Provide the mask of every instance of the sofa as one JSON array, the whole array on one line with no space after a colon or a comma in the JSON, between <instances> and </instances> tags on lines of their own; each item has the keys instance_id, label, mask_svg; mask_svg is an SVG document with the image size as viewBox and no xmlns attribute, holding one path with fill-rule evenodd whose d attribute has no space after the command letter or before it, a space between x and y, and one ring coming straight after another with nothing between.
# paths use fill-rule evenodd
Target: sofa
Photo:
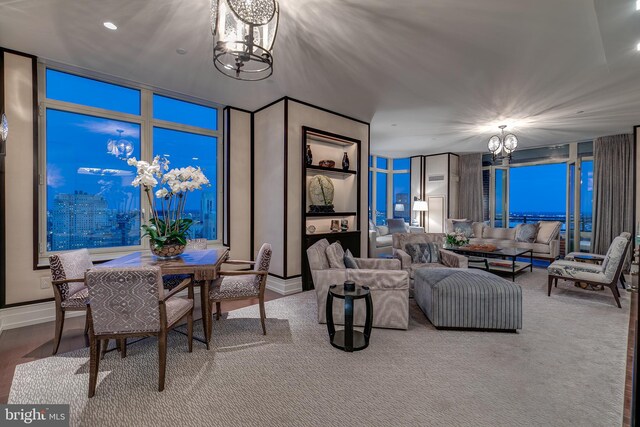
<instances>
[{"instance_id":1,"label":"sofa","mask_svg":"<svg viewBox=\"0 0 640 427\"><path fill-rule=\"evenodd\" d=\"M417 270L425 268L440 268L444 267L457 268L468 268L468 258L442 248L445 237L445 233L398 233L393 235L392 239L393 253L395 258L400 260L402 269L409 273L410 289L414 290L414 281ZM414 262L407 249L407 245L414 244L423 244L426 243L436 243L438 247L439 262L435 263L424 263Z\"/></svg>"},{"instance_id":2,"label":"sofa","mask_svg":"<svg viewBox=\"0 0 640 427\"><path fill-rule=\"evenodd\" d=\"M358 268L347 268L341 265L336 266L334 257L330 258L326 255L330 245L326 239L322 239L311 246L306 250L317 299L317 314L319 323L326 323L326 303L329 286L336 284L342 284L349 279L358 284L370 287L373 309L373 327L400 329L408 329L409 317L409 275L407 271L402 270L400 261L396 259L370 259L354 258ZM354 314L353 325L358 326L365 326L365 300L355 300L354 305ZM333 318L335 324L344 324L344 301L336 299L333 305Z\"/></svg>"},{"instance_id":3,"label":"sofa","mask_svg":"<svg viewBox=\"0 0 640 427\"><path fill-rule=\"evenodd\" d=\"M558 221L540 221L537 233L533 242L524 242L515 240L521 224L514 228L497 228L491 227L482 222L471 222L472 235L469 240L469 244L492 244L500 248L516 247L521 248L532 249L535 258L553 261L559 257L560 245L560 233L561 223ZM462 219L447 219L447 232L454 232L454 221L469 221Z\"/></svg>"},{"instance_id":4,"label":"sofa","mask_svg":"<svg viewBox=\"0 0 640 427\"><path fill-rule=\"evenodd\" d=\"M393 252L392 249L392 240L393 228L390 232L390 225L396 223L401 227L403 233L424 233L424 228L407 224L402 220L388 219L387 221L387 225L378 226L374 225L372 221L369 221L369 258L378 258L384 256L391 256ZM398 228L394 231L398 232Z\"/></svg>"}]
</instances>

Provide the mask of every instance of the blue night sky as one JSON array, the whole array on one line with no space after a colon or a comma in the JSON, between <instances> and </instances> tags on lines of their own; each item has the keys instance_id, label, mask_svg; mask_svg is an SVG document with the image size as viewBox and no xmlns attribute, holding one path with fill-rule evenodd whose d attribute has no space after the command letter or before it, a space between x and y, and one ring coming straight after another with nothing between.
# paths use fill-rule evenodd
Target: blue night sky
<instances>
[{"instance_id":1,"label":"blue night sky","mask_svg":"<svg viewBox=\"0 0 640 427\"><path fill-rule=\"evenodd\" d=\"M107 152L108 140L118 138L118 130L122 130L122 137L133 145L132 157L141 158L140 124L103 118L51 109L47 109L47 199L49 206L57 193L72 193L79 190L92 194L102 194L107 200L110 208L127 210L139 208L139 192L130 185L136 170L127 165L125 161ZM137 115L140 115L140 91L47 69L47 98ZM200 166L214 185L216 177L216 138L155 127L153 131L154 154L169 154L170 167ZM154 118L216 130L217 126L217 110L161 96L154 94ZM199 209L199 191L188 199L187 209ZM216 191L213 185L206 191Z\"/></svg>"}]
</instances>

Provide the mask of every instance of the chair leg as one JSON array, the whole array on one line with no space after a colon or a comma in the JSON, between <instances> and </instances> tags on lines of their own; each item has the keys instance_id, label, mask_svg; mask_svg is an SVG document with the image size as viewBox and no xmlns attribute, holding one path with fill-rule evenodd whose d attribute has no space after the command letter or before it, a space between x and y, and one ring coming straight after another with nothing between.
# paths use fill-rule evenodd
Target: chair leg
<instances>
[{"instance_id":1,"label":"chair leg","mask_svg":"<svg viewBox=\"0 0 640 427\"><path fill-rule=\"evenodd\" d=\"M264 298L262 295L259 300L260 316L262 329L263 331L263 335L266 335L265 318L266 317L264 303Z\"/></svg>"},{"instance_id":2,"label":"chair leg","mask_svg":"<svg viewBox=\"0 0 640 427\"><path fill-rule=\"evenodd\" d=\"M221 302L216 302L216 320L218 320L220 319L221 307Z\"/></svg>"},{"instance_id":3,"label":"chair leg","mask_svg":"<svg viewBox=\"0 0 640 427\"><path fill-rule=\"evenodd\" d=\"M188 316L187 317L187 327L188 345L188 349L189 353L191 353L193 348L193 307L189 312Z\"/></svg>"},{"instance_id":4,"label":"chair leg","mask_svg":"<svg viewBox=\"0 0 640 427\"><path fill-rule=\"evenodd\" d=\"M626 280L623 273L621 273L620 277L620 281L623 289L626 289Z\"/></svg>"},{"instance_id":5,"label":"chair leg","mask_svg":"<svg viewBox=\"0 0 640 427\"><path fill-rule=\"evenodd\" d=\"M88 335L89 327L90 320L89 317L90 314L88 310L87 309L85 321L84 335Z\"/></svg>"},{"instance_id":6,"label":"chair leg","mask_svg":"<svg viewBox=\"0 0 640 427\"><path fill-rule=\"evenodd\" d=\"M549 276L548 279L548 296L550 296L553 282L553 277Z\"/></svg>"},{"instance_id":7,"label":"chair leg","mask_svg":"<svg viewBox=\"0 0 640 427\"><path fill-rule=\"evenodd\" d=\"M622 308L621 305L617 288L617 284L614 284L610 286L610 288L612 292L618 308Z\"/></svg>"},{"instance_id":8,"label":"chair leg","mask_svg":"<svg viewBox=\"0 0 640 427\"><path fill-rule=\"evenodd\" d=\"M103 340L101 340L102 349L101 351L100 358L103 359L106 354L109 342L108 338Z\"/></svg>"},{"instance_id":9,"label":"chair leg","mask_svg":"<svg viewBox=\"0 0 640 427\"><path fill-rule=\"evenodd\" d=\"M89 388L88 397L91 398L95 395L95 391L96 387L98 371L99 371L100 347L101 340L95 338L95 336L90 336L90 367Z\"/></svg>"},{"instance_id":10,"label":"chair leg","mask_svg":"<svg viewBox=\"0 0 640 427\"><path fill-rule=\"evenodd\" d=\"M162 330L158 337L159 363L159 376L158 391L163 391L165 384L166 361L167 345L167 334L166 330Z\"/></svg>"},{"instance_id":11,"label":"chair leg","mask_svg":"<svg viewBox=\"0 0 640 427\"><path fill-rule=\"evenodd\" d=\"M65 313L60 306L56 306L56 313L55 332L53 350L53 355L57 354L61 340L61 336L64 324L65 317Z\"/></svg>"},{"instance_id":12,"label":"chair leg","mask_svg":"<svg viewBox=\"0 0 640 427\"><path fill-rule=\"evenodd\" d=\"M127 343L126 342L126 338L124 338L119 340L120 344L120 348L121 358L125 358L126 356L126 352L127 346L126 348Z\"/></svg>"},{"instance_id":13,"label":"chair leg","mask_svg":"<svg viewBox=\"0 0 640 427\"><path fill-rule=\"evenodd\" d=\"M558 278L555 278L554 281L554 285L557 289L558 282Z\"/></svg>"}]
</instances>

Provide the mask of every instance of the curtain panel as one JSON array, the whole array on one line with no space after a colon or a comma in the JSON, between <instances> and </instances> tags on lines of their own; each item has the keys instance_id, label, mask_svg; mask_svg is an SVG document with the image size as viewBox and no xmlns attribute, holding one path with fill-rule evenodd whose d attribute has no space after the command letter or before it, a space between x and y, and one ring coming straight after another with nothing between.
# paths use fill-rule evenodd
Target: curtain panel
<instances>
[{"instance_id":1,"label":"curtain panel","mask_svg":"<svg viewBox=\"0 0 640 427\"><path fill-rule=\"evenodd\" d=\"M483 195L482 158L482 154L473 154L461 155L459 158L459 175L460 179L459 186L459 218L465 218L474 221L483 222Z\"/></svg>"},{"instance_id":2,"label":"curtain panel","mask_svg":"<svg viewBox=\"0 0 640 427\"><path fill-rule=\"evenodd\" d=\"M591 244L591 251L600 254L605 254L614 238L622 232L628 232L633 233L634 217L634 185L633 181L634 171L634 147L632 134L621 134L611 136L601 137L594 140L594 166L593 179L594 185L593 196L594 200L593 223L593 230ZM631 253L627 253L627 260L631 257Z\"/></svg>"}]
</instances>

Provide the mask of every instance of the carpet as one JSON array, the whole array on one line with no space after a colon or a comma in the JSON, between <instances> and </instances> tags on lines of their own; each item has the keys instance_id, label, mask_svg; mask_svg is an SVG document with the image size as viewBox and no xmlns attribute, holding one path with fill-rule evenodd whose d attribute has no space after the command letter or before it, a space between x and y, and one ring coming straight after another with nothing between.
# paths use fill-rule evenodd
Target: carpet
<instances>
[{"instance_id":1,"label":"carpet","mask_svg":"<svg viewBox=\"0 0 640 427\"><path fill-rule=\"evenodd\" d=\"M207 351L202 344L194 342L194 353L188 354L185 335L170 333L165 392L157 392L157 340L147 339L129 346L127 359L120 359L118 352L110 352L101 363L96 396L88 400L88 350L82 349L17 366L8 403L71 403L72 425L100 426L105 425L161 426L167 425L326 426L340 425L503 426L547 425L614 426L622 422L629 298L622 290L623 310L617 308L609 291L597 292L577 289L570 283L560 283L549 298L546 294L546 271L538 270L517 277L523 289L523 328L518 334L435 330L412 299L410 327L407 331L374 329L368 349L350 354L334 349L328 342L326 326L317 323L315 293L301 293L266 303L268 335L262 337L257 306L236 310L214 324L212 350Z\"/></svg>"}]
</instances>

